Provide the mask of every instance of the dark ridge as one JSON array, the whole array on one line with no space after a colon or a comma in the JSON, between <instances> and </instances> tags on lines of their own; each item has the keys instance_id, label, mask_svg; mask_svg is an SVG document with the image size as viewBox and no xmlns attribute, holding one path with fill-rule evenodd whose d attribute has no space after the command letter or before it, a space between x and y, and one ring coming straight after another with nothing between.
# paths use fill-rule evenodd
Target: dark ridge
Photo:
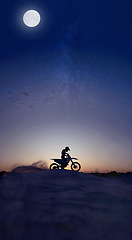
<instances>
[{"instance_id":1,"label":"dark ridge","mask_svg":"<svg viewBox=\"0 0 132 240\"><path fill-rule=\"evenodd\" d=\"M103 177L118 177L128 175L132 175L132 172L120 173L121 172L112 171L111 172L103 173L96 172L94 173L90 173L96 176Z\"/></svg>"},{"instance_id":2,"label":"dark ridge","mask_svg":"<svg viewBox=\"0 0 132 240\"><path fill-rule=\"evenodd\" d=\"M11 172L14 173L27 172L33 172L40 171L44 170L44 169L32 166L22 166L14 168Z\"/></svg>"},{"instance_id":3,"label":"dark ridge","mask_svg":"<svg viewBox=\"0 0 132 240\"><path fill-rule=\"evenodd\" d=\"M4 171L1 171L0 173L0 177L3 177L8 175L8 172Z\"/></svg>"}]
</instances>

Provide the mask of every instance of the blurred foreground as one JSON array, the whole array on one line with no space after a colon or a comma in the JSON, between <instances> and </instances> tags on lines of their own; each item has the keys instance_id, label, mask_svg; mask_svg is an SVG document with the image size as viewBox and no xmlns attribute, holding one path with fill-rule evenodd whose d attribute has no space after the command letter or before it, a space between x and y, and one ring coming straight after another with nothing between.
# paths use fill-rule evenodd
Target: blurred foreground
<instances>
[{"instance_id":1,"label":"blurred foreground","mask_svg":"<svg viewBox=\"0 0 132 240\"><path fill-rule=\"evenodd\" d=\"M0 177L0 227L0 235L1 239L19 240L28 239L32 240L41 239L52 240L56 239L81 240L97 240L101 239L110 240L131 240L132 232L131 224L132 220L132 175L123 175L118 178L112 177L103 178L90 174L82 173L78 173L66 170L45 170L41 171L24 173L19 172L15 172L4 177Z\"/></svg>"}]
</instances>

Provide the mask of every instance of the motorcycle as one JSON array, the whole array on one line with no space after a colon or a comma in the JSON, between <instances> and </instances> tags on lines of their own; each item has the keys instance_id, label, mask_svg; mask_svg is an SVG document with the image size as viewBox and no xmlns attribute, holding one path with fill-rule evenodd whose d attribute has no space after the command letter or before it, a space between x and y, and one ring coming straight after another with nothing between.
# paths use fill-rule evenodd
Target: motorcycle
<instances>
[{"instance_id":1,"label":"motorcycle","mask_svg":"<svg viewBox=\"0 0 132 240\"><path fill-rule=\"evenodd\" d=\"M52 163L49 168L52 169L63 169L67 167L70 162L71 162L71 170L75 171L79 171L81 169L81 165L77 162L75 161L74 163L73 159L78 160L77 158L72 158L68 153L67 156L63 161L63 168L62 165L62 159L49 159L52 160L56 163Z\"/></svg>"}]
</instances>

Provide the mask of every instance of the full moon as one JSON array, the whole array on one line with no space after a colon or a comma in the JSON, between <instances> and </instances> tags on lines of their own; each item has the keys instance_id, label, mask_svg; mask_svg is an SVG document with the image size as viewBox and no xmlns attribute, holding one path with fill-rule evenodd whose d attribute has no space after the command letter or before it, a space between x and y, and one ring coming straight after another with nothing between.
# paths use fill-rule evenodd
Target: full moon
<instances>
[{"instance_id":1,"label":"full moon","mask_svg":"<svg viewBox=\"0 0 132 240\"><path fill-rule=\"evenodd\" d=\"M29 10L25 12L23 16L23 20L24 24L28 26L29 27L36 27L40 22L40 14L35 10Z\"/></svg>"}]
</instances>

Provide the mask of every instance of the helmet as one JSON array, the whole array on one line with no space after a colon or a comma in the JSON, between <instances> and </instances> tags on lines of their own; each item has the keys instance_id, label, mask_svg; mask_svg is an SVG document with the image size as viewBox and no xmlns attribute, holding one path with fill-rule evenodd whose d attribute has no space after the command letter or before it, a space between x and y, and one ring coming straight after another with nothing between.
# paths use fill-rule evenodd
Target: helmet
<instances>
[{"instance_id":1,"label":"helmet","mask_svg":"<svg viewBox=\"0 0 132 240\"><path fill-rule=\"evenodd\" d=\"M70 151L70 149L67 145L65 148L66 151Z\"/></svg>"}]
</instances>

